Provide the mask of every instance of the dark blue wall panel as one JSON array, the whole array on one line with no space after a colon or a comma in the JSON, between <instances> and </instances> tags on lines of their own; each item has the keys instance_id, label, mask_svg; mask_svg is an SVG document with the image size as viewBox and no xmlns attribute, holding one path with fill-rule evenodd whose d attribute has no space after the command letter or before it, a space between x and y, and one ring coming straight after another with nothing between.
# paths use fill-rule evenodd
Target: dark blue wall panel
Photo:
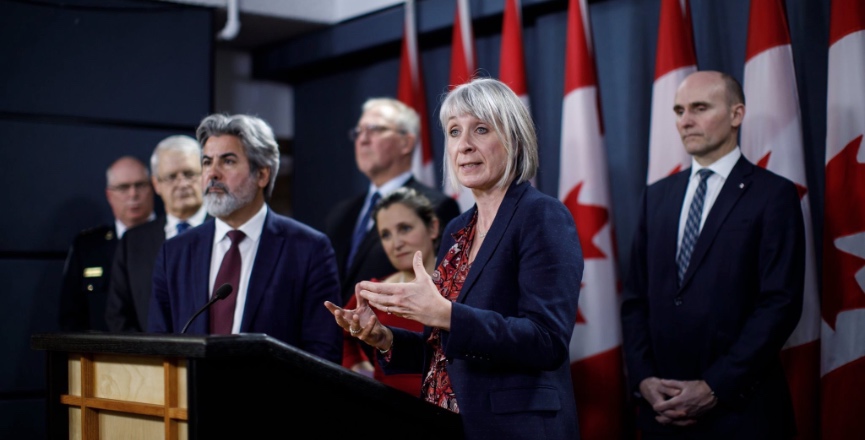
<instances>
[{"instance_id":1,"label":"dark blue wall panel","mask_svg":"<svg viewBox=\"0 0 865 440\"><path fill-rule=\"evenodd\" d=\"M0 2L0 51L3 55L4 66L0 71L0 112L71 116L154 124L196 124L204 115L202 109L210 109L211 53L209 49L212 38L210 16L205 10L160 5L161 2L78 1L56 2Z\"/></svg>"},{"instance_id":2,"label":"dark blue wall panel","mask_svg":"<svg viewBox=\"0 0 865 440\"><path fill-rule=\"evenodd\" d=\"M19 207L7 211L0 219L0 230L21 230L17 234L0 234L0 250L20 252L65 252L74 236L83 229L112 222L113 218L105 193L107 168L116 158L126 154L136 156L149 166L149 159L155 144L164 137L179 132L140 127L87 125L66 123L0 120L0 133L4 133L2 142L14 147L0 149L0 163L20 166L7 166L0 176L0 186L17 190L0 192L0 205ZM181 133L194 135L193 128ZM37 170L47 170L36 178Z\"/></svg>"}]
</instances>

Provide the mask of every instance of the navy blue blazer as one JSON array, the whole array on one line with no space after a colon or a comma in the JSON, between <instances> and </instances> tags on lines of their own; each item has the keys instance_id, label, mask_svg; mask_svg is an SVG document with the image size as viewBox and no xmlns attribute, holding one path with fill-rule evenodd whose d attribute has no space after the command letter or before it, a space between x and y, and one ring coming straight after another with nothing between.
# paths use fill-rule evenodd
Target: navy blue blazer
<instances>
[{"instance_id":1,"label":"navy blue blazer","mask_svg":"<svg viewBox=\"0 0 865 440\"><path fill-rule=\"evenodd\" d=\"M800 199L795 185L787 179L755 166L742 156L730 173L707 217L694 249L682 286L678 287L676 259L679 218L691 170L686 170L661 180L646 189L631 253L630 272L623 295L622 318L625 356L631 390L638 393L641 380L651 377L685 380L705 380L719 399L719 404L705 415L691 428L664 427L654 420L654 413L644 399L640 399L639 427L649 432L689 432L699 438L789 438L795 430L789 389L780 363L779 352L800 319L804 284L805 238Z\"/></svg>"},{"instance_id":2,"label":"navy blue blazer","mask_svg":"<svg viewBox=\"0 0 865 440\"><path fill-rule=\"evenodd\" d=\"M510 185L452 309L451 330L442 332L442 343L448 362L447 367L462 418L466 439L521 439L528 438L579 439L578 423L570 370L569 344L574 328L583 269L583 260L575 224L571 214L559 200L543 194L527 183ZM394 328L394 348L386 371L428 371L432 352L426 341L432 329L428 327L421 333ZM473 207L451 222L444 233L438 257L439 264L455 242L453 234L466 226L477 210Z\"/></svg>"},{"instance_id":3,"label":"navy blue blazer","mask_svg":"<svg viewBox=\"0 0 865 440\"><path fill-rule=\"evenodd\" d=\"M323 305L324 301L339 302L340 289L334 252L327 237L322 233L292 219L279 215L268 209L249 283L240 331L244 333L264 333L321 358L340 364L342 356L342 329L333 325L333 317ZM189 318L209 301L209 273L216 222L210 221L164 242L158 254L153 274L153 288L147 325L148 332L165 333L179 333ZM190 334L209 334L209 311L196 318L186 332Z\"/></svg>"}]
</instances>

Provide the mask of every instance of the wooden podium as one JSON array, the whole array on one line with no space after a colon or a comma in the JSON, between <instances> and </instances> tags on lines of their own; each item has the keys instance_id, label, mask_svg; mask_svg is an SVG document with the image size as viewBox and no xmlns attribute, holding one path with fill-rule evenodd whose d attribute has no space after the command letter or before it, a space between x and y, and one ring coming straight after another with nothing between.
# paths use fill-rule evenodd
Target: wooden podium
<instances>
[{"instance_id":1,"label":"wooden podium","mask_svg":"<svg viewBox=\"0 0 865 440\"><path fill-rule=\"evenodd\" d=\"M50 439L139 439L298 438L459 439L463 437L461 421L458 415L262 334L215 336L94 333L37 334L31 337L31 348L47 351L47 385L48 431Z\"/></svg>"}]
</instances>

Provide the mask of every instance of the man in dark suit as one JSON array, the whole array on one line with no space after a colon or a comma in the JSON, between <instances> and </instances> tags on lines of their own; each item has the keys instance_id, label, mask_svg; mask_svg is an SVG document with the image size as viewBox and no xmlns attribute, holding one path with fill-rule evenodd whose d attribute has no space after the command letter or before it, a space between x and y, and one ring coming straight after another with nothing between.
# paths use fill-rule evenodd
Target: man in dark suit
<instances>
[{"instance_id":1,"label":"man in dark suit","mask_svg":"<svg viewBox=\"0 0 865 440\"><path fill-rule=\"evenodd\" d=\"M366 214L374 204L373 196L377 194L376 200L403 186L412 188L429 199L434 207L442 229L461 212L457 202L443 193L418 182L411 173L412 157L419 135L419 117L415 111L398 100L387 98L372 98L363 103L361 116L356 127L350 131L350 137L353 141L357 167L370 181L370 186L365 193L340 202L327 215L325 231L333 244L337 259L342 289L342 305L346 304L354 292L355 284L360 281L383 278L397 271L389 261L373 226L373 221Z\"/></svg>"},{"instance_id":2,"label":"man in dark suit","mask_svg":"<svg viewBox=\"0 0 865 440\"><path fill-rule=\"evenodd\" d=\"M744 96L737 80L720 72L700 71L689 75L677 89L674 110L685 149L692 157L692 167L649 186L644 194L639 225L635 235L622 309L624 347L630 385L639 402L638 424L644 439L767 439L793 438L796 430L788 385L779 358L780 350L798 322L803 300L805 237L799 196L793 183L745 160L737 146L738 131L745 114Z\"/></svg>"},{"instance_id":3,"label":"man in dark suit","mask_svg":"<svg viewBox=\"0 0 865 440\"><path fill-rule=\"evenodd\" d=\"M113 162L106 172L107 185L106 196L115 219L114 224L98 226L81 232L75 238L66 258L61 289L59 319L60 329L64 331L107 330L107 326L104 318L108 286L112 261L119 238L130 228L144 223L153 218L153 194L148 177L147 169L141 161L131 156L124 156Z\"/></svg>"},{"instance_id":4,"label":"man in dark suit","mask_svg":"<svg viewBox=\"0 0 865 440\"><path fill-rule=\"evenodd\" d=\"M183 135L174 135L163 139L155 148L150 160L151 181L156 192L162 199L166 215L129 230L120 241L114 257L105 312L105 318L109 331L120 332L140 332L145 330L151 293L153 268L156 256L163 242L192 227L200 225L207 217L202 200L200 147L194 138Z\"/></svg>"},{"instance_id":5,"label":"man in dark suit","mask_svg":"<svg viewBox=\"0 0 865 440\"><path fill-rule=\"evenodd\" d=\"M153 274L153 287L147 326L149 332L180 333L194 314L206 304L216 290L224 284L231 285L230 294L224 299L217 301L203 314L190 323L189 334L264 333L316 356L340 364L342 355L342 329L333 325L324 301L339 301L339 282L334 252L326 235L306 225L273 212L265 202L271 195L279 165L279 149L271 128L265 121L253 116L213 114L203 119L196 132L201 149L202 180L205 208L215 219L164 242L157 256Z\"/></svg>"}]
</instances>

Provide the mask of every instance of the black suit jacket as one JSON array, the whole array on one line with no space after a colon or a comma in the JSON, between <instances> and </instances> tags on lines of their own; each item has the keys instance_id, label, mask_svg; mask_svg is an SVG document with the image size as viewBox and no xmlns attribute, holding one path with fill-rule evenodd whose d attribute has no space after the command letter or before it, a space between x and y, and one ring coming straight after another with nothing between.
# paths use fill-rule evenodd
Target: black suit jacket
<instances>
[{"instance_id":1,"label":"black suit jacket","mask_svg":"<svg viewBox=\"0 0 865 440\"><path fill-rule=\"evenodd\" d=\"M243 333L264 333L307 352L337 364L341 364L343 347L343 330L334 323L332 314L324 307L324 301L339 302L339 283L334 255L330 242L323 233L293 219L277 214L268 208L251 271L239 331ZM216 221L208 221L163 243L157 256L153 272L153 286L147 325L147 332L164 333L179 333L194 314L206 304L211 296L209 282ZM188 329L189 334L209 334L210 311L206 311L192 321Z\"/></svg>"},{"instance_id":2,"label":"black suit jacket","mask_svg":"<svg viewBox=\"0 0 865 440\"><path fill-rule=\"evenodd\" d=\"M390 262L381 244L377 231L373 228L366 235L360 245L351 267L346 266L355 226L366 197L366 192L357 196L338 203L327 216L325 232L330 239L335 250L340 278L343 304L346 304L354 292L355 284L361 281L384 277L397 271ZM411 177L404 186L415 190L429 199L440 222L440 231L444 229L449 222L460 214L459 206L456 201L439 191L422 184Z\"/></svg>"},{"instance_id":3,"label":"black suit jacket","mask_svg":"<svg viewBox=\"0 0 865 440\"><path fill-rule=\"evenodd\" d=\"M118 244L113 262L105 309L105 320L110 332L143 332L147 327L147 318L152 287L152 276L154 264L159 250L165 239L166 216L160 216L159 218L128 230ZM205 216L205 222L213 217Z\"/></svg>"},{"instance_id":4,"label":"black suit jacket","mask_svg":"<svg viewBox=\"0 0 865 440\"><path fill-rule=\"evenodd\" d=\"M60 329L64 331L79 331L90 330L107 331L107 326L104 318L108 286L114 253L118 242L114 225L103 225L82 231L76 236L69 250L65 264L61 289L59 319Z\"/></svg>"},{"instance_id":5,"label":"black suit jacket","mask_svg":"<svg viewBox=\"0 0 865 440\"><path fill-rule=\"evenodd\" d=\"M729 439L791 438L795 430L790 394L779 357L780 350L796 326L801 314L804 282L805 238L800 200L793 182L754 165L742 157L733 168L709 213L697 241L681 287L677 283L676 255L679 218L691 169L661 180L646 189L631 254L630 271L623 297L622 316L625 355L631 390L638 391L641 380L651 377L685 380L705 380L715 393L719 403L689 428L666 427L656 423L652 408L641 398L638 426L647 432L666 432L688 438Z\"/></svg>"}]
</instances>

